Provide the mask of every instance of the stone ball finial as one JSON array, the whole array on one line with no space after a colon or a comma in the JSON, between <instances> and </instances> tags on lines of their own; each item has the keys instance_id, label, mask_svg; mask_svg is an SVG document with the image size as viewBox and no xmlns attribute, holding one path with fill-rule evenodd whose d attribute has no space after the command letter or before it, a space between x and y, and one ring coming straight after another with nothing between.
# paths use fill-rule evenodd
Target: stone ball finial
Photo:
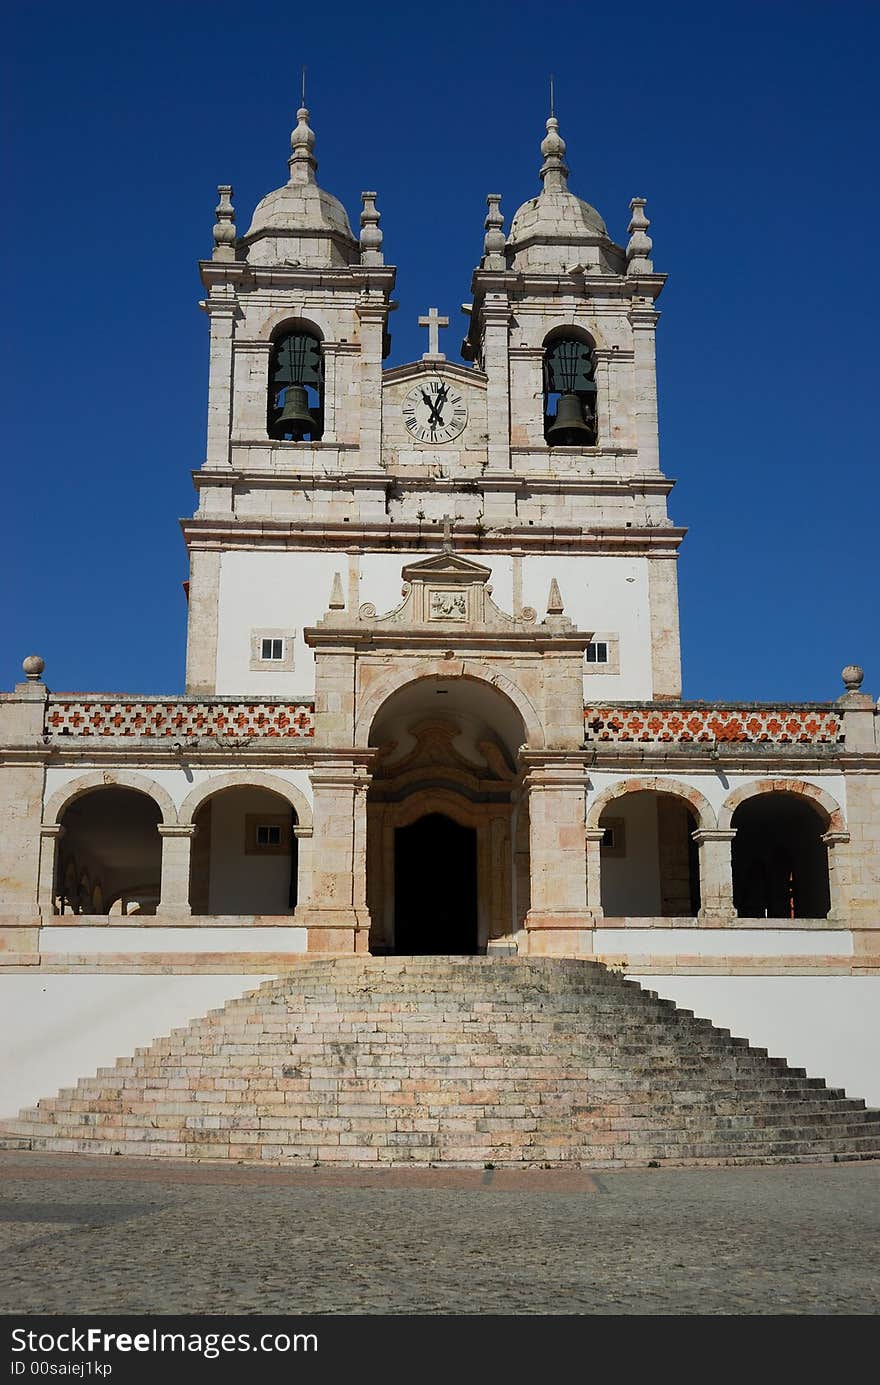
<instances>
[{"instance_id":1,"label":"stone ball finial","mask_svg":"<svg viewBox=\"0 0 880 1385\"><path fill-rule=\"evenodd\" d=\"M842 671L842 679L847 692L857 692L861 686L864 678L864 672L863 668L857 665L847 665Z\"/></svg>"},{"instance_id":2,"label":"stone ball finial","mask_svg":"<svg viewBox=\"0 0 880 1385\"><path fill-rule=\"evenodd\" d=\"M43 672L45 668L45 661L40 655L29 655L22 661L22 669L29 681L40 681Z\"/></svg>"}]
</instances>

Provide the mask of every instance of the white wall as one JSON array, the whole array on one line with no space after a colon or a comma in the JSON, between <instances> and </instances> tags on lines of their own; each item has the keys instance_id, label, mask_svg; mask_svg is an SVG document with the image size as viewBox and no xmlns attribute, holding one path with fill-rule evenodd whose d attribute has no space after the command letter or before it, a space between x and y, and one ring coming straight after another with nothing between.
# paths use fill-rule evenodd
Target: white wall
<instances>
[{"instance_id":1,"label":"white wall","mask_svg":"<svg viewBox=\"0 0 880 1385\"><path fill-rule=\"evenodd\" d=\"M327 611L334 572L341 571L345 584L347 565L346 554L330 553L228 551L221 556L217 659L217 693L226 695L311 696L314 688L314 657L302 638L303 627L315 624ZM250 671L252 629L295 629L293 671Z\"/></svg>"},{"instance_id":2,"label":"white wall","mask_svg":"<svg viewBox=\"0 0 880 1385\"><path fill-rule=\"evenodd\" d=\"M564 605L564 612L579 630L617 633L620 643L620 676L591 674L584 679L585 701L650 699L653 691L650 614L647 559L584 555L527 556L523 561L523 602L536 608L539 621L544 617L551 578L557 577Z\"/></svg>"},{"instance_id":3,"label":"white wall","mask_svg":"<svg viewBox=\"0 0 880 1385\"><path fill-rule=\"evenodd\" d=\"M0 1117L15 1116L19 1109L74 1085L79 1078L88 1076L158 1038L272 978L267 975L240 975L136 976L103 974L57 975L0 975Z\"/></svg>"},{"instance_id":4,"label":"white wall","mask_svg":"<svg viewBox=\"0 0 880 1385\"><path fill-rule=\"evenodd\" d=\"M824 1078L830 1086L844 1088L849 1096L864 1099L869 1106L880 1106L880 977L739 977L633 976L646 989L650 989L758 1046L767 1048L771 1056L786 1058L791 1065L805 1068L810 1076Z\"/></svg>"},{"instance_id":5,"label":"white wall","mask_svg":"<svg viewBox=\"0 0 880 1385\"><path fill-rule=\"evenodd\" d=\"M349 557L344 553L229 551L221 556L217 662L217 693L227 695L310 696L314 688L314 657L302 638L302 628L315 624L326 613L334 572L340 572L347 603L349 596ZM652 692L650 618L646 559L585 555L537 555L522 558L523 603L534 607L543 620L551 578L558 579L567 614L578 629L618 634L620 642L620 675L591 674L584 679L587 700L651 698ZM360 555L357 561L360 577L356 604L372 602L381 616L401 604L401 568L435 550ZM295 629L293 671L251 672L250 667L252 629ZM493 600L506 612L512 608L512 559L507 555L473 555L492 571Z\"/></svg>"},{"instance_id":6,"label":"white wall","mask_svg":"<svg viewBox=\"0 0 880 1385\"><path fill-rule=\"evenodd\" d=\"M600 955L695 957L720 956L724 957L759 956L770 957L825 956L846 957L854 955L852 933L846 929L799 929L795 926L787 928L643 928L633 927L596 929L594 936L594 951Z\"/></svg>"},{"instance_id":7,"label":"white wall","mask_svg":"<svg viewBox=\"0 0 880 1385\"><path fill-rule=\"evenodd\" d=\"M604 817L624 819L625 853L622 857L601 855L601 895L604 912L608 917L652 917L660 915L661 901L658 846L657 800L654 794L641 793L623 796L609 804Z\"/></svg>"},{"instance_id":8,"label":"white wall","mask_svg":"<svg viewBox=\"0 0 880 1385\"><path fill-rule=\"evenodd\" d=\"M245 852L245 818L247 814L263 814L270 818L279 815L290 819L290 807L284 800L264 790L240 788L219 793L211 799L209 913L222 915L235 914L281 915L290 913L291 858L289 852L260 854Z\"/></svg>"},{"instance_id":9,"label":"white wall","mask_svg":"<svg viewBox=\"0 0 880 1385\"><path fill-rule=\"evenodd\" d=\"M212 926L158 927L74 924L41 928L39 938L40 953L47 955L102 955L120 953L192 953L201 954L271 952L306 952L308 931L306 927L286 926Z\"/></svg>"}]
</instances>

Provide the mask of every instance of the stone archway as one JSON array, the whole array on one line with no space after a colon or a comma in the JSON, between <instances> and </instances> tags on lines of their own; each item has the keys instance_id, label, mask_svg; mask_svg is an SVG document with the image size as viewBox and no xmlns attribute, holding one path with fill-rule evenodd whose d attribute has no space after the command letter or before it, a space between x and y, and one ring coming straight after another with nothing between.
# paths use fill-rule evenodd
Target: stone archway
<instances>
[{"instance_id":1,"label":"stone archway","mask_svg":"<svg viewBox=\"0 0 880 1385\"><path fill-rule=\"evenodd\" d=\"M377 749L367 801L367 901L372 922L371 951L484 952L494 939L509 938L521 927L529 905L528 864L528 820L523 798L518 752L527 735L522 720L509 700L494 686L471 679L433 677L413 679L394 690L376 709L368 731L369 743Z\"/></svg>"},{"instance_id":2,"label":"stone archway","mask_svg":"<svg viewBox=\"0 0 880 1385\"><path fill-rule=\"evenodd\" d=\"M825 832L845 832L845 824L842 809L835 799L824 789L805 780L783 778L771 779L767 778L742 786L727 796L719 812L717 825L722 829L730 829L735 811L746 801L755 796L773 793L785 793L798 796L812 803L825 822Z\"/></svg>"}]
</instances>

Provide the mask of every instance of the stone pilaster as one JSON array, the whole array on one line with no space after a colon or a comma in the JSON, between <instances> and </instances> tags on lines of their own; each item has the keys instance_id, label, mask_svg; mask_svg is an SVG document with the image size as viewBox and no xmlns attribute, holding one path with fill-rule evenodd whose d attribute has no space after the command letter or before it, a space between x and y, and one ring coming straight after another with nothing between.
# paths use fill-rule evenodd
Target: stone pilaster
<instances>
[{"instance_id":1,"label":"stone pilaster","mask_svg":"<svg viewBox=\"0 0 880 1385\"><path fill-rule=\"evenodd\" d=\"M585 802L587 773L584 754L572 751L551 753L530 752L527 756L528 772L524 783L528 794L530 833L530 877L531 907L526 918L527 950L530 954L579 955L593 952L592 931L596 915L588 902L586 859Z\"/></svg>"},{"instance_id":2,"label":"stone pilaster","mask_svg":"<svg viewBox=\"0 0 880 1385\"><path fill-rule=\"evenodd\" d=\"M652 558L647 561L649 598L651 645L652 695L655 700L680 698L682 688L677 571L676 558Z\"/></svg>"},{"instance_id":3,"label":"stone pilaster","mask_svg":"<svg viewBox=\"0 0 880 1385\"><path fill-rule=\"evenodd\" d=\"M308 950L317 952L350 953L368 951L370 920L366 897L366 801L370 778L363 763L341 753L325 759L310 773L314 791L311 888L310 899L297 909L296 921L308 927Z\"/></svg>"},{"instance_id":4,"label":"stone pilaster","mask_svg":"<svg viewBox=\"0 0 880 1385\"><path fill-rule=\"evenodd\" d=\"M210 695L216 692L221 554L219 549L193 548L190 554L186 679L186 692L188 696Z\"/></svg>"},{"instance_id":5,"label":"stone pilaster","mask_svg":"<svg viewBox=\"0 0 880 1385\"><path fill-rule=\"evenodd\" d=\"M48 690L40 678L44 662L35 655L24 661L29 681L17 684L13 693L0 701L0 742L4 764L0 797L0 816L3 826L0 838L0 939L2 946L6 926L28 923L35 926L38 915L38 897L40 862L40 833L47 752L43 739L45 712ZM13 939L7 943L14 950L21 950Z\"/></svg>"},{"instance_id":6,"label":"stone pilaster","mask_svg":"<svg viewBox=\"0 0 880 1385\"><path fill-rule=\"evenodd\" d=\"M691 834L699 849L700 903L699 919L731 919L735 916L733 894L731 845L736 835L736 829L699 829Z\"/></svg>"},{"instance_id":7,"label":"stone pilaster","mask_svg":"<svg viewBox=\"0 0 880 1385\"><path fill-rule=\"evenodd\" d=\"M384 294L379 291L366 291L359 300L356 309L360 324L360 386L359 411L360 467L364 470L378 470L381 464L382 430L382 368L384 336L389 308Z\"/></svg>"},{"instance_id":8,"label":"stone pilaster","mask_svg":"<svg viewBox=\"0 0 880 1385\"><path fill-rule=\"evenodd\" d=\"M229 451L232 417L233 369L233 337L236 308L233 290L228 286L213 292L206 301L205 308L210 320L210 346L206 467L213 469L228 468L231 464Z\"/></svg>"},{"instance_id":9,"label":"stone pilaster","mask_svg":"<svg viewBox=\"0 0 880 1385\"><path fill-rule=\"evenodd\" d=\"M482 309L483 327L483 367L487 376L488 450L488 469L490 473L508 471L511 465L510 448L510 377L509 352L510 308L506 292L487 293Z\"/></svg>"},{"instance_id":10,"label":"stone pilaster","mask_svg":"<svg viewBox=\"0 0 880 1385\"><path fill-rule=\"evenodd\" d=\"M192 914L189 895L190 887L191 845L197 830L196 825L160 825L156 828L162 841L161 890L157 913L163 916L186 917Z\"/></svg>"},{"instance_id":11,"label":"stone pilaster","mask_svg":"<svg viewBox=\"0 0 880 1385\"><path fill-rule=\"evenodd\" d=\"M660 472L655 351L655 329L659 315L649 299L635 298L629 316L632 331L634 358L633 362L634 384L634 418L638 450L639 470L643 473Z\"/></svg>"}]
</instances>

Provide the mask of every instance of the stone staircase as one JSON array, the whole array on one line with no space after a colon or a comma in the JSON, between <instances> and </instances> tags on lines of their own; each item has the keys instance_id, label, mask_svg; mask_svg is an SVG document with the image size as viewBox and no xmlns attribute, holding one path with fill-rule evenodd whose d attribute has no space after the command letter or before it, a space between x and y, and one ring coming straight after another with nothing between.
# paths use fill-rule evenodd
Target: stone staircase
<instances>
[{"instance_id":1,"label":"stone staircase","mask_svg":"<svg viewBox=\"0 0 880 1385\"><path fill-rule=\"evenodd\" d=\"M596 963L532 958L351 958L304 961L292 972L203 1017L0 1126L0 1148L374 1166L381 1164L506 1165L580 1163L596 1168L661 1164L797 1162L880 1157L880 1113L700 1019Z\"/></svg>"}]
</instances>

